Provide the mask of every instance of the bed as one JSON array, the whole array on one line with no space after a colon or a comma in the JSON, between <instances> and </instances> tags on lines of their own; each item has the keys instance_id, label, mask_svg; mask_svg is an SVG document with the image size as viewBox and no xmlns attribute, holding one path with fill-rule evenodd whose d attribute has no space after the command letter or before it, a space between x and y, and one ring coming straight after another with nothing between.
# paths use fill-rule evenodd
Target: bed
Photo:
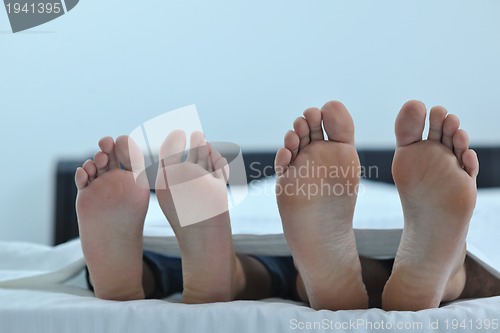
<instances>
[{"instance_id":1,"label":"bed","mask_svg":"<svg viewBox=\"0 0 500 333\"><path fill-rule=\"evenodd\" d=\"M437 309L414 312L387 312L377 309L350 311L315 311L300 303L276 299L195 305L180 304L180 295L175 295L165 300L152 300L129 302L113 302L96 299L86 288L83 272L84 263L78 238L74 201L76 193L73 183L74 168L82 162L78 160L60 161L57 168L56 211L54 247L14 242L0 242L0 311L0 332L210 332L231 331L244 332L335 331L356 332L373 331L392 332L396 331L411 332L500 332L500 297L457 301ZM401 233L402 215L396 191L392 183L390 168L393 150L364 150L359 153L363 165L378 166L378 178L362 182L366 189L365 193L359 196L355 219L356 237L359 253L370 257L389 258L395 254ZM231 211L235 245L239 252L259 254L284 255L289 253L282 232L272 192L273 177L253 179L247 199ZM482 171L478 181L479 188L478 203L468 238L468 252L493 274L500 277L500 265L497 222L500 215L500 148L478 148ZM146 248L171 255L178 254L175 240L157 205L153 202L148 213L144 235ZM251 152L243 154L248 171L252 162L258 161L259 169L271 165L274 157L271 152ZM153 192L150 200L156 200Z\"/></svg>"}]
</instances>

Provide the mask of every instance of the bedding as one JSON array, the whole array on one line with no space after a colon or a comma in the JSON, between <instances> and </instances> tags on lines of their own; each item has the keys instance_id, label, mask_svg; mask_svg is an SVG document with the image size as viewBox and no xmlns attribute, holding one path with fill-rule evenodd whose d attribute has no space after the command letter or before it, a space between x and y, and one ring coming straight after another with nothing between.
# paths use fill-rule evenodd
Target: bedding
<instances>
[{"instance_id":1,"label":"bedding","mask_svg":"<svg viewBox=\"0 0 500 333\"><path fill-rule=\"evenodd\" d=\"M366 257L381 259L394 258L398 247L403 225L403 214L398 193L394 185L362 179L354 217L354 228L359 254ZM284 236L274 193L275 179L271 177L250 183L247 199L241 204L230 210L235 246L238 252L262 255L290 255ZM477 260L491 273L500 278L500 256L496 256L500 249L497 239L499 235L498 222L500 215L500 188L485 188L479 190L476 208L471 221L467 242L468 253ZM166 221L153 193L146 221L144 233L146 246L152 250L169 255L179 255L173 231Z\"/></svg>"},{"instance_id":2,"label":"bedding","mask_svg":"<svg viewBox=\"0 0 500 333\"><path fill-rule=\"evenodd\" d=\"M458 301L436 309L414 312L385 312L379 309L348 311L315 311L300 303L274 299L195 305L180 304L180 295L175 295L165 300L152 300L128 302L115 302L96 299L86 288L82 271L84 264L79 239L54 247L18 242L0 242L0 333L8 332L201 332L237 331L242 332L336 331L427 332L500 332L500 297ZM389 258L394 256L399 240L402 224L402 213L397 192L393 186L363 181L355 216L356 239L360 254L377 258ZM273 178L251 184L247 200L231 210L235 246L239 252L272 255L290 254L284 239L273 193ZM492 273L500 277L500 261L496 255L500 249L496 227L500 210L500 189L481 189L478 195L478 204L472 221L468 238L468 251ZM145 248L170 255L179 254L172 231L156 204L152 201L144 230Z\"/></svg>"},{"instance_id":3,"label":"bedding","mask_svg":"<svg viewBox=\"0 0 500 333\"><path fill-rule=\"evenodd\" d=\"M263 301L243 301L198 305L179 304L178 299L123 302L113 302L96 299L88 291L85 295L75 287L57 288L42 290L12 289L0 289L0 333L26 332L49 333L60 332L82 333L95 332L117 333L138 332L158 333L171 332L239 332L243 333L268 332L396 332L499 332L498 323L500 304L500 297L456 302L441 308L416 312L385 312L379 309L348 311L315 311L301 304L275 299L270 299Z\"/></svg>"}]
</instances>

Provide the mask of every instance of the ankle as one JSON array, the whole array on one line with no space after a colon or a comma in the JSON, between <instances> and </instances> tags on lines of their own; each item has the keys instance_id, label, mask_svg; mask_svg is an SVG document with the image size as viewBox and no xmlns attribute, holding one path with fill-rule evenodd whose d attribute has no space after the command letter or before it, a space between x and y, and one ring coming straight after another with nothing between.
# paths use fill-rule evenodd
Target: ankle
<instances>
[{"instance_id":1,"label":"ankle","mask_svg":"<svg viewBox=\"0 0 500 333\"><path fill-rule=\"evenodd\" d=\"M247 280L247 275L244 268L242 263L239 257L235 255L234 260L232 279L232 293L233 299L241 298L241 295L244 295L248 285Z\"/></svg>"},{"instance_id":2,"label":"ankle","mask_svg":"<svg viewBox=\"0 0 500 333\"><path fill-rule=\"evenodd\" d=\"M182 299L183 303L188 304L202 304L222 302L228 302L233 300L231 293L224 290L213 290L197 289L189 287L185 287L182 294Z\"/></svg>"},{"instance_id":3,"label":"ankle","mask_svg":"<svg viewBox=\"0 0 500 333\"><path fill-rule=\"evenodd\" d=\"M323 290L308 291L307 295L311 308L318 310L329 310L333 311L344 310L351 310L368 309L368 296L364 286L338 289L334 291L330 290L329 291Z\"/></svg>"},{"instance_id":4,"label":"ankle","mask_svg":"<svg viewBox=\"0 0 500 333\"><path fill-rule=\"evenodd\" d=\"M356 269L352 272L346 272L344 279L335 279L335 286L330 283L325 284L325 280L313 282L312 280L307 281L308 279L304 281L308 300L311 308L318 310L324 309L333 311L340 310L368 309L368 295L361 276L361 270L358 275Z\"/></svg>"},{"instance_id":5,"label":"ankle","mask_svg":"<svg viewBox=\"0 0 500 333\"><path fill-rule=\"evenodd\" d=\"M94 292L96 297L100 299L106 300L117 301L128 301L141 300L145 299L145 295L142 288L138 287L139 288L115 288L112 290L95 290Z\"/></svg>"},{"instance_id":6,"label":"ankle","mask_svg":"<svg viewBox=\"0 0 500 333\"><path fill-rule=\"evenodd\" d=\"M459 270L455 274L450 277L446 286L445 291L443 295L442 301L447 302L453 301L459 298L463 291L466 283L466 278L467 280L466 274L465 265L462 265Z\"/></svg>"},{"instance_id":7,"label":"ankle","mask_svg":"<svg viewBox=\"0 0 500 333\"><path fill-rule=\"evenodd\" d=\"M227 271L226 278L222 280L218 279L216 280L204 272L192 270L183 265L183 302L187 304L200 304L220 302L226 302L235 300L237 295L245 289L246 283L245 275L239 261L234 254L234 258L231 262L231 267Z\"/></svg>"},{"instance_id":8,"label":"ankle","mask_svg":"<svg viewBox=\"0 0 500 333\"><path fill-rule=\"evenodd\" d=\"M442 292L440 292L436 286L430 285L425 286L421 284L421 280L408 278L408 274L393 271L384 288L382 295L382 308L386 311L415 311L439 307L442 299Z\"/></svg>"}]
</instances>

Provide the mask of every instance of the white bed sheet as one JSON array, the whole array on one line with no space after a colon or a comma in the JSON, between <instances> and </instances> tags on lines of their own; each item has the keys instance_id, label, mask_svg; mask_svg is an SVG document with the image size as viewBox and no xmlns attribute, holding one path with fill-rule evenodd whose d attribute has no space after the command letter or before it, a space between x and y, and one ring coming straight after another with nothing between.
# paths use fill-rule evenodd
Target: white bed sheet
<instances>
[{"instance_id":1,"label":"white bed sheet","mask_svg":"<svg viewBox=\"0 0 500 333\"><path fill-rule=\"evenodd\" d=\"M398 193L394 185L362 180L354 217L355 234L360 255L381 259L394 257L398 247L403 225L403 215ZM266 255L290 255L289 250L285 240L274 193L275 178L268 178L251 184L247 197L242 204L232 208L230 212L236 249L240 252ZM499 240L500 234L500 188L479 189L476 208L471 221L467 242L468 252L494 275L500 278L500 244ZM146 246L152 250L171 255L178 255L178 248L172 231L153 195L147 217L144 234Z\"/></svg>"},{"instance_id":2,"label":"white bed sheet","mask_svg":"<svg viewBox=\"0 0 500 333\"><path fill-rule=\"evenodd\" d=\"M300 331L306 325L320 325L320 329L314 329L309 331L348 331L458 332L500 332L496 323L500 318L500 297L456 302L438 309L415 312L387 312L377 309L361 311L315 311L301 304L274 299L255 302L234 302L199 305L178 304L179 294L165 301L112 302L97 299L85 288L81 273L84 263L78 239L56 247L14 242L0 242L0 329L0 333L7 332L145 332L277 332ZM402 221L397 194L392 186L367 183L366 194L360 195L355 222L359 252L377 253L382 257L395 251ZM242 252L287 253L288 249L282 235L274 199L271 191L267 195L251 196L244 204L231 211L236 244ZM497 223L500 212L500 190L481 190L478 197L478 205L472 222L468 240L470 253L477 257L493 272L498 274L500 265L496 254L500 252ZM159 250L166 253L175 253L175 240L168 236L171 231L163 217L156 214L152 204L145 232L147 248ZM382 228L378 232L390 233L391 237L380 237L372 232L374 228ZM418 325L398 331L396 325ZM67 284L62 283L79 274L79 278ZM384 243L372 239L383 238ZM367 325L376 325L371 331Z\"/></svg>"},{"instance_id":3,"label":"white bed sheet","mask_svg":"<svg viewBox=\"0 0 500 333\"><path fill-rule=\"evenodd\" d=\"M170 301L154 300L123 302L103 301L80 289L58 286L48 290L0 289L0 332L4 333L26 332L49 333L61 332L70 333L85 333L168 332L204 332L208 333L231 332L274 332L465 332L500 332L500 328L491 326L499 321L500 297L456 302L441 308L416 312L385 312L379 309L348 311L315 311L301 304L274 299L263 301L240 301L199 305L188 305L177 303L175 299ZM483 329L488 323L491 329ZM311 327L305 325L323 325Z\"/></svg>"}]
</instances>

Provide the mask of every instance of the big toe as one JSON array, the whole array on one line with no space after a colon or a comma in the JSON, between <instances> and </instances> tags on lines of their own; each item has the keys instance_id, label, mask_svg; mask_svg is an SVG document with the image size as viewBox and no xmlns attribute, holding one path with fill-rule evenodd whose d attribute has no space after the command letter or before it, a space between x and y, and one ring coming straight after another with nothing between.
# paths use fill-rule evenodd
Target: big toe
<instances>
[{"instance_id":1,"label":"big toe","mask_svg":"<svg viewBox=\"0 0 500 333\"><path fill-rule=\"evenodd\" d=\"M144 171L144 158L142 153L140 149L134 141L130 137L126 136L121 136L116 139L116 145L115 149L117 158L119 162L126 170L133 171Z\"/></svg>"},{"instance_id":2,"label":"big toe","mask_svg":"<svg viewBox=\"0 0 500 333\"><path fill-rule=\"evenodd\" d=\"M396 118L395 129L396 138L398 147L406 146L422 140L422 135L425 127L426 109L425 105L419 101L412 100L404 104Z\"/></svg>"},{"instance_id":3,"label":"big toe","mask_svg":"<svg viewBox=\"0 0 500 333\"><path fill-rule=\"evenodd\" d=\"M186 147L186 135L184 131L180 130L175 130L169 134L165 140L162 144L160 148L160 162L163 166L180 163L184 152Z\"/></svg>"},{"instance_id":4,"label":"big toe","mask_svg":"<svg viewBox=\"0 0 500 333\"><path fill-rule=\"evenodd\" d=\"M132 138L128 136L121 136L116 139L115 147L115 151L116 157L118 161L123 168L128 171L132 171L136 180L138 184L144 187L149 187L146 174L144 157L142 151Z\"/></svg>"},{"instance_id":5,"label":"big toe","mask_svg":"<svg viewBox=\"0 0 500 333\"><path fill-rule=\"evenodd\" d=\"M352 118L345 106L341 102L335 101L329 101L321 109L323 121L323 126L327 135L329 140L343 143L354 144L354 123Z\"/></svg>"},{"instance_id":6,"label":"big toe","mask_svg":"<svg viewBox=\"0 0 500 333\"><path fill-rule=\"evenodd\" d=\"M177 164L181 162L186 146L186 135L184 131L180 130L175 130L170 133L167 137L162 144L160 148L159 158L160 162L156 183L156 189L167 189L167 183L166 167L170 165Z\"/></svg>"}]
</instances>

